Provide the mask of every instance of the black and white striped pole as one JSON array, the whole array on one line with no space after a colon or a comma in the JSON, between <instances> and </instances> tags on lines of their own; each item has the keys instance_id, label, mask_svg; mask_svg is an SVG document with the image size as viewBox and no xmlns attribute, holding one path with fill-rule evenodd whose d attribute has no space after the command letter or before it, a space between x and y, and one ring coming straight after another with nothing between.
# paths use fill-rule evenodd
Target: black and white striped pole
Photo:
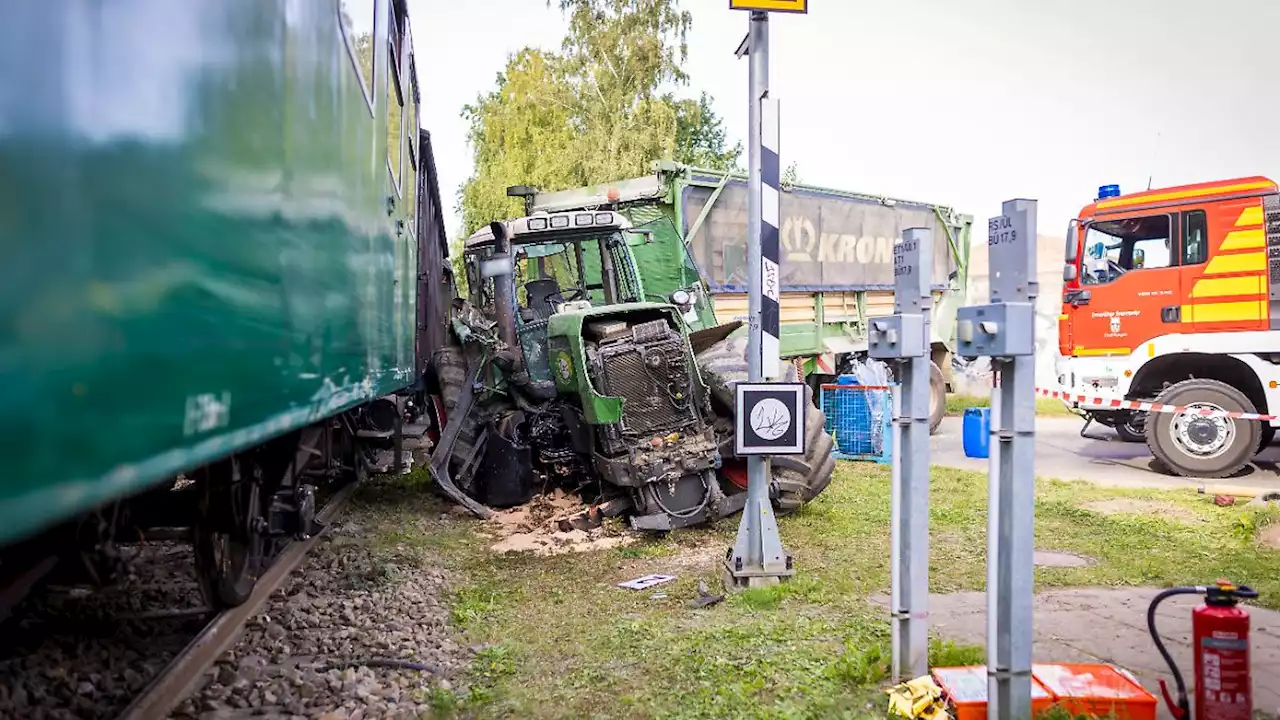
<instances>
[{"instance_id":1,"label":"black and white striped pole","mask_svg":"<svg viewBox=\"0 0 1280 720\"><path fill-rule=\"evenodd\" d=\"M805 0L731 0L730 8L750 10L749 33L736 54L749 56L750 122L747 249L749 321L747 360L749 384L780 377L780 335L779 190L780 178L778 101L769 98L768 84L769 36L769 11L806 12ZM726 557L726 584L733 588L773 584L794 574L790 557L784 552L769 496L771 473L769 457L752 453L747 456L748 483L747 498L734 547ZM792 418L803 428L803 418Z\"/></svg>"}]
</instances>

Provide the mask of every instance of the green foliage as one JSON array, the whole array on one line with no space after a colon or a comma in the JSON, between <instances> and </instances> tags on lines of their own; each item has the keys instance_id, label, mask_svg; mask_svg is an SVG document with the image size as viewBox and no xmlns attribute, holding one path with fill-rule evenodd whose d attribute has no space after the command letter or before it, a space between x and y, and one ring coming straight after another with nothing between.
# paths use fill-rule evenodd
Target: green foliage
<instances>
[{"instance_id":1,"label":"green foliage","mask_svg":"<svg viewBox=\"0 0 1280 720\"><path fill-rule=\"evenodd\" d=\"M742 153L740 144L728 149L723 126L705 93L697 100L677 100L672 90L689 82L681 66L687 57L686 37L692 21L690 13L679 9L679 0L556 0L559 7L569 18L569 29L558 53L526 48L512 55L495 88L464 108L474 155L474 174L459 190L466 234L488 222L522 214L521 202L504 194L508 186L524 183L548 192L647 174L653 161L666 157L718 168L732 166Z\"/></svg>"},{"instance_id":2,"label":"green foliage","mask_svg":"<svg viewBox=\"0 0 1280 720\"><path fill-rule=\"evenodd\" d=\"M801 182L799 177L797 164L793 161L783 172L780 179L780 184L784 187L793 186Z\"/></svg>"},{"instance_id":3,"label":"green foliage","mask_svg":"<svg viewBox=\"0 0 1280 720\"><path fill-rule=\"evenodd\" d=\"M675 101L668 95L668 100L674 103L676 111L676 161L695 167L726 171L744 171L738 164L744 149L741 142L729 148L722 120L715 114L708 94L704 91L698 100L687 99ZM790 172L794 182L794 162L783 176L784 183Z\"/></svg>"}]
</instances>

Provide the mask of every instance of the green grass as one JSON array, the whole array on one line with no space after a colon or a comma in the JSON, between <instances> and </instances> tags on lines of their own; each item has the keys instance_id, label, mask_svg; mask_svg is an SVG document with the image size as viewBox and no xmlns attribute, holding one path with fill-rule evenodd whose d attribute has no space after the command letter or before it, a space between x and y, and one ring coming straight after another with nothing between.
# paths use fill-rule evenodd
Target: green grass
<instances>
[{"instance_id":1,"label":"green grass","mask_svg":"<svg viewBox=\"0 0 1280 720\"><path fill-rule=\"evenodd\" d=\"M985 408L989 406L990 402L989 396L978 396L962 394L948 394L946 405L946 414L952 416L961 416L966 408L975 407ZM1074 415L1060 400L1048 398L1036 398L1035 404L1036 414L1040 416L1059 416L1064 417Z\"/></svg>"},{"instance_id":2,"label":"green grass","mask_svg":"<svg viewBox=\"0 0 1280 720\"><path fill-rule=\"evenodd\" d=\"M830 489L796 515L781 520L780 530L799 572L789 584L737 594L708 609L689 608L700 578L716 592L720 586L719 560L733 541L737 518L710 529L680 531L617 549L549 557L492 554L483 539L469 533L476 523L451 516L440 520L441 507L426 498L399 509L405 524L388 531L388 545L424 547L460 580L449 606L467 645L484 647L474 663L467 693L438 692L429 699L436 717L605 718L801 718L884 717L889 623L867 597L888 592L889 472L881 465L841 463ZM1185 492L1122 492L1080 483L1040 481L1036 531L1040 548L1083 554L1098 561L1090 567L1037 569L1037 589L1079 585L1136 586L1200 584L1224 577L1251 584L1262 593L1261 605L1280 604L1280 552L1260 549L1253 538L1276 514L1213 506L1209 498ZM985 578L986 478L983 474L934 468L931 490L931 591L981 590ZM1082 508L1087 503L1122 498L1150 500L1174 511L1145 516L1103 514ZM982 649L935 641L930 652L935 665L981 664ZM679 579L660 587L667 598L616 588L615 583L655 571L676 574ZM406 527L448 539L410 541Z\"/></svg>"}]
</instances>

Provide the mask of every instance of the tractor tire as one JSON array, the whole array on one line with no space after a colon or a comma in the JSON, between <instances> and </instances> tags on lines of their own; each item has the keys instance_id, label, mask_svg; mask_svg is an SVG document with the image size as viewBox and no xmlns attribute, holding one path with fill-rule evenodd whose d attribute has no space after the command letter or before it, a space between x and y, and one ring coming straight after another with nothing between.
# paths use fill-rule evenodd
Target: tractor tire
<instances>
[{"instance_id":1,"label":"tractor tire","mask_svg":"<svg viewBox=\"0 0 1280 720\"><path fill-rule=\"evenodd\" d=\"M1146 426L1146 441L1153 455L1175 474L1186 477L1222 478L1232 475L1244 467L1258 450L1261 439L1260 422L1222 418L1200 417L1178 413L1153 413L1148 415ZM1189 379L1169 386L1156 398L1155 402L1168 405L1210 407L1227 411L1256 412L1255 406L1241 391L1223 382L1206 379Z\"/></svg>"},{"instance_id":2,"label":"tractor tire","mask_svg":"<svg viewBox=\"0 0 1280 720\"><path fill-rule=\"evenodd\" d=\"M467 361L462 348L452 342L451 337L446 344L435 352L432 362L440 388L441 397L445 406L446 414L451 413L456 406L467 383Z\"/></svg>"},{"instance_id":3,"label":"tractor tire","mask_svg":"<svg viewBox=\"0 0 1280 720\"><path fill-rule=\"evenodd\" d=\"M773 479L779 491L773 501L775 512L779 515L789 514L817 497L831 482L835 465L833 439L825 432L826 414L812 403L812 389L806 386L805 430L806 436L806 455L772 456ZM726 338L699 353L696 360L701 377L710 389L712 405L718 416L732 422L734 415L734 384L748 381L745 338ZM786 362L780 382L798 382L798 374L794 365Z\"/></svg>"},{"instance_id":4,"label":"tractor tire","mask_svg":"<svg viewBox=\"0 0 1280 720\"><path fill-rule=\"evenodd\" d=\"M930 367L930 400L929 433L932 437L936 433L945 415L946 409L946 384L941 369L931 360Z\"/></svg>"}]
</instances>

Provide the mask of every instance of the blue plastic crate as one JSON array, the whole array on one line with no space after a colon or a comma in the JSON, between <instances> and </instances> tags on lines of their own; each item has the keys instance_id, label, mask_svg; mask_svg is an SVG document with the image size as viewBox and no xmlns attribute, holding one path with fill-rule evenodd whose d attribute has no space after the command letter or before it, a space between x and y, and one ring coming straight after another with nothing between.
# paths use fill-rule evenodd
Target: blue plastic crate
<instances>
[{"instance_id":1,"label":"blue plastic crate","mask_svg":"<svg viewBox=\"0 0 1280 720\"><path fill-rule=\"evenodd\" d=\"M885 464L891 462L891 428L893 409L892 395L894 387L862 385L851 375L840 375L837 383L820 385L820 405L826 416L826 432L833 437L836 446L834 456L840 459L872 461Z\"/></svg>"}]
</instances>

